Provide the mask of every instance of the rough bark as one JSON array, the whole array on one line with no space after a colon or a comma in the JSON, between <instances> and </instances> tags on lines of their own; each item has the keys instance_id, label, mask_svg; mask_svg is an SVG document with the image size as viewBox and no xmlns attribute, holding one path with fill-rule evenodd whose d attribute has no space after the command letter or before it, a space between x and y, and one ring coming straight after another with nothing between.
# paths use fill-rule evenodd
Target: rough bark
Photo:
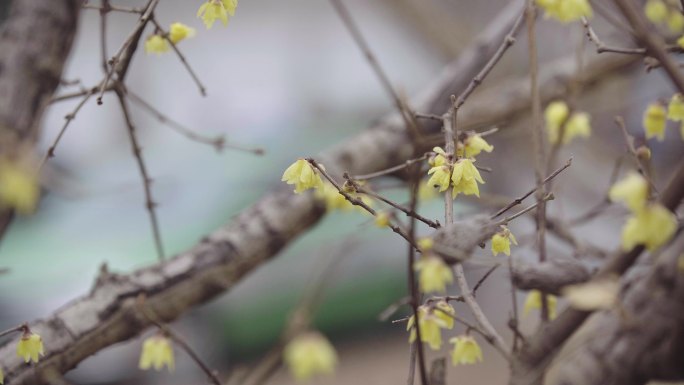
<instances>
[{"instance_id":1,"label":"rough bark","mask_svg":"<svg viewBox=\"0 0 684 385\"><path fill-rule=\"evenodd\" d=\"M680 234L674 244L647 270L627 277L622 284L619 307L594 314L569 342L552 365L545 379L544 384L583 385L641 385L651 380L674 381L684 379L684 290L684 271L680 266L680 260L684 254L684 235Z\"/></svg>"},{"instance_id":2,"label":"rough bark","mask_svg":"<svg viewBox=\"0 0 684 385\"><path fill-rule=\"evenodd\" d=\"M59 83L65 62L70 51L77 27L81 0L22 0L12 2L7 20L0 20L0 157L12 157L23 151L30 150L37 137L43 112ZM13 209L0 208L0 239L5 232L14 217ZM3 13L8 5L2 5Z\"/></svg>"}]
</instances>

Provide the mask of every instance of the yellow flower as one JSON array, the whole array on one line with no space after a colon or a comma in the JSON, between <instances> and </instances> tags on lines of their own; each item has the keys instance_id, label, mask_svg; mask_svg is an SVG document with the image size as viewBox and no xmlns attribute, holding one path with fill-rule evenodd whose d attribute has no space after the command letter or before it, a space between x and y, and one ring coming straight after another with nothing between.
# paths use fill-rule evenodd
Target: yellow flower
<instances>
[{"instance_id":1,"label":"yellow flower","mask_svg":"<svg viewBox=\"0 0 684 385\"><path fill-rule=\"evenodd\" d=\"M674 121L684 121L684 97L678 93L673 95L669 103L668 108L667 118Z\"/></svg>"},{"instance_id":2,"label":"yellow flower","mask_svg":"<svg viewBox=\"0 0 684 385\"><path fill-rule=\"evenodd\" d=\"M0 384L4 384L4 373L1 367L0 369Z\"/></svg>"},{"instance_id":3,"label":"yellow flower","mask_svg":"<svg viewBox=\"0 0 684 385\"><path fill-rule=\"evenodd\" d=\"M145 43L145 51L149 54L153 53L160 54L169 51L169 45L165 38L160 35L156 34L150 36Z\"/></svg>"},{"instance_id":4,"label":"yellow flower","mask_svg":"<svg viewBox=\"0 0 684 385\"><path fill-rule=\"evenodd\" d=\"M319 333L311 331L297 336L286 345L283 352L283 359L289 368L294 378L299 381L305 381L318 374L329 374L333 373L337 364L337 355L333 347L326 337Z\"/></svg>"},{"instance_id":5,"label":"yellow flower","mask_svg":"<svg viewBox=\"0 0 684 385\"><path fill-rule=\"evenodd\" d=\"M581 112L573 113L564 125L564 129L562 129L562 123L558 127L554 124L547 124L547 130L549 137L549 143L556 144L559 140L560 132L563 131L562 143L565 144L569 143L575 137L589 137L591 133L590 119L589 114Z\"/></svg>"},{"instance_id":6,"label":"yellow flower","mask_svg":"<svg viewBox=\"0 0 684 385\"><path fill-rule=\"evenodd\" d=\"M187 38L193 37L195 34L195 29L188 26L179 22L171 24L169 31L169 39L175 44L176 44L183 40Z\"/></svg>"},{"instance_id":7,"label":"yellow flower","mask_svg":"<svg viewBox=\"0 0 684 385\"><path fill-rule=\"evenodd\" d=\"M623 250L627 251L638 245L643 244L650 251L654 251L671 239L675 232L677 227L677 220L673 213L659 203L652 203L636 213L631 217L627 221L623 228L622 237L622 242Z\"/></svg>"},{"instance_id":8,"label":"yellow flower","mask_svg":"<svg viewBox=\"0 0 684 385\"><path fill-rule=\"evenodd\" d=\"M514 236L508 228L502 225L502 230L493 236L491 242L491 250L494 256L496 256L500 253L504 253L505 255L510 256L510 246L511 242L515 245L517 245L517 241Z\"/></svg>"},{"instance_id":9,"label":"yellow flower","mask_svg":"<svg viewBox=\"0 0 684 385\"><path fill-rule=\"evenodd\" d=\"M614 279L605 279L597 281L591 281L587 283L566 286L562 290L563 296L567 299L571 306L579 310L587 311L591 311L611 308L616 302L619 290L619 282Z\"/></svg>"},{"instance_id":10,"label":"yellow flower","mask_svg":"<svg viewBox=\"0 0 684 385\"><path fill-rule=\"evenodd\" d=\"M588 0L536 0L538 5L545 10L545 17L549 17L554 18L561 22L566 23L578 20L582 17L592 18L593 12Z\"/></svg>"},{"instance_id":11,"label":"yellow flower","mask_svg":"<svg viewBox=\"0 0 684 385\"><path fill-rule=\"evenodd\" d=\"M203 21L207 29L211 28L217 19L221 21L224 25L228 25L228 16L233 17L238 4L238 0L209 0L200 6L197 13L197 17L202 18Z\"/></svg>"},{"instance_id":12,"label":"yellow flower","mask_svg":"<svg viewBox=\"0 0 684 385\"><path fill-rule=\"evenodd\" d=\"M625 203L629 209L636 212L642 209L646 204L649 192L649 186L647 181L639 174L635 172L630 172L627 177L618 182L611 187L609 191L609 198L613 201L621 201Z\"/></svg>"},{"instance_id":13,"label":"yellow flower","mask_svg":"<svg viewBox=\"0 0 684 385\"><path fill-rule=\"evenodd\" d=\"M435 147L434 146L433 151L435 154L431 156L428 160L428 164L429 163L431 167L441 166L445 164L446 164L446 160L447 156L446 152L440 147Z\"/></svg>"},{"instance_id":14,"label":"yellow flower","mask_svg":"<svg viewBox=\"0 0 684 385\"><path fill-rule=\"evenodd\" d=\"M441 328L445 328L448 326L444 321L425 306L418 307L418 323L420 330L421 338L421 342L427 343L432 350L440 350L442 341L441 336ZM408 321L407 326L407 330L410 330L409 343L415 342L417 334L414 327L415 321L415 317L411 316Z\"/></svg>"},{"instance_id":15,"label":"yellow flower","mask_svg":"<svg viewBox=\"0 0 684 385\"><path fill-rule=\"evenodd\" d=\"M474 165L472 160L464 158L460 160L455 164L451 178L453 185L453 195L454 199L459 193L464 193L464 195L475 195L479 197L479 189L477 183L484 184L479 172Z\"/></svg>"},{"instance_id":16,"label":"yellow flower","mask_svg":"<svg viewBox=\"0 0 684 385\"><path fill-rule=\"evenodd\" d=\"M435 191L433 186L430 186L427 182L425 183L420 183L418 190L418 198L422 201L426 201L431 200L437 197L438 196L436 192Z\"/></svg>"},{"instance_id":17,"label":"yellow flower","mask_svg":"<svg viewBox=\"0 0 684 385\"><path fill-rule=\"evenodd\" d=\"M439 187L440 192L444 191L449 187L451 174L451 170L449 166L445 165L432 167L428 172L429 175L432 175L427 183L429 187L430 186L435 188Z\"/></svg>"},{"instance_id":18,"label":"yellow flower","mask_svg":"<svg viewBox=\"0 0 684 385\"><path fill-rule=\"evenodd\" d=\"M419 274L419 281L420 291L423 293L438 292L442 293L446 291L446 286L453 282L453 273L449 267L441 258L434 255L424 255L414 264L414 268Z\"/></svg>"},{"instance_id":19,"label":"yellow flower","mask_svg":"<svg viewBox=\"0 0 684 385\"><path fill-rule=\"evenodd\" d=\"M677 45L681 48L684 48L684 35L682 36L676 41Z\"/></svg>"},{"instance_id":20,"label":"yellow flower","mask_svg":"<svg viewBox=\"0 0 684 385\"><path fill-rule=\"evenodd\" d=\"M426 237L418 239L417 243L421 252L425 253L426 252L432 249L434 245L434 243L433 239L428 237Z\"/></svg>"},{"instance_id":21,"label":"yellow flower","mask_svg":"<svg viewBox=\"0 0 684 385\"><path fill-rule=\"evenodd\" d=\"M668 8L666 4L661 0L648 0L644 7L644 12L646 16L652 23L657 24L664 22L668 14Z\"/></svg>"},{"instance_id":22,"label":"yellow flower","mask_svg":"<svg viewBox=\"0 0 684 385\"><path fill-rule=\"evenodd\" d=\"M17 349L16 350L17 356L22 357L26 363L30 362L31 360L36 364L39 360L39 356L44 356L44 348L43 343L41 337L37 334L28 332L30 333L24 333L21 338L17 345Z\"/></svg>"},{"instance_id":23,"label":"yellow flower","mask_svg":"<svg viewBox=\"0 0 684 385\"><path fill-rule=\"evenodd\" d=\"M381 228L388 227L390 224L390 214L385 211L381 211L383 212L378 212L375 218L374 222L376 226Z\"/></svg>"},{"instance_id":24,"label":"yellow flower","mask_svg":"<svg viewBox=\"0 0 684 385\"><path fill-rule=\"evenodd\" d=\"M316 196L326 202L326 209L329 211L333 211L337 209L349 210L354 206L339 192L337 188L328 181L324 181L320 187L316 189Z\"/></svg>"},{"instance_id":25,"label":"yellow flower","mask_svg":"<svg viewBox=\"0 0 684 385\"><path fill-rule=\"evenodd\" d=\"M526 316L531 310L540 309L542 308L542 293L537 290L531 290L528 294L524 306L524 315ZM557 297L553 295L548 295L547 293L546 297L550 319L555 319L556 315L557 301Z\"/></svg>"},{"instance_id":26,"label":"yellow flower","mask_svg":"<svg viewBox=\"0 0 684 385\"><path fill-rule=\"evenodd\" d=\"M309 162L304 159L299 159L288 167L285 171L280 181L285 181L289 184L294 184L296 194L312 188L317 188L322 185L322 181L318 173Z\"/></svg>"},{"instance_id":27,"label":"yellow flower","mask_svg":"<svg viewBox=\"0 0 684 385\"><path fill-rule=\"evenodd\" d=\"M666 121L666 111L663 105L657 102L649 105L644 114L643 120L643 124L647 140L654 137L662 141L665 135Z\"/></svg>"},{"instance_id":28,"label":"yellow flower","mask_svg":"<svg viewBox=\"0 0 684 385\"><path fill-rule=\"evenodd\" d=\"M14 208L19 214L29 214L34 211L38 201L40 191L37 178L33 172L28 167L17 162L12 162L4 160L0 160L0 206Z\"/></svg>"},{"instance_id":29,"label":"yellow flower","mask_svg":"<svg viewBox=\"0 0 684 385\"><path fill-rule=\"evenodd\" d=\"M682 15L680 11L672 11L668 14L666 22L669 29L671 33L676 34L681 34L684 30L684 15Z\"/></svg>"},{"instance_id":30,"label":"yellow flower","mask_svg":"<svg viewBox=\"0 0 684 385\"><path fill-rule=\"evenodd\" d=\"M160 371L165 365L170 372L174 371L175 366L173 349L169 339L160 335L156 335L145 340L143 344L139 361L139 368L142 370L147 370L154 366L155 371Z\"/></svg>"},{"instance_id":31,"label":"yellow flower","mask_svg":"<svg viewBox=\"0 0 684 385\"><path fill-rule=\"evenodd\" d=\"M478 155L483 151L490 153L495 148L491 145L478 134L473 135L469 135L465 140L462 147L459 142L459 147L456 152L458 156L463 157L464 153L463 149L465 148L465 157L470 158L474 157Z\"/></svg>"},{"instance_id":32,"label":"yellow flower","mask_svg":"<svg viewBox=\"0 0 684 385\"><path fill-rule=\"evenodd\" d=\"M550 140L553 143L558 140L552 140L553 132L557 138L560 128L566 121L569 115L569 108L565 102L561 101L554 101L549 104L545 110L544 114L545 118L547 131L549 132Z\"/></svg>"},{"instance_id":33,"label":"yellow flower","mask_svg":"<svg viewBox=\"0 0 684 385\"><path fill-rule=\"evenodd\" d=\"M435 311L435 315L443 321L445 325L444 328L448 329L452 329L454 325L454 320L453 316L455 316L455 310L449 303L444 300L439 300L435 306L438 310Z\"/></svg>"},{"instance_id":34,"label":"yellow flower","mask_svg":"<svg viewBox=\"0 0 684 385\"><path fill-rule=\"evenodd\" d=\"M454 344L454 348L452 352L452 365L467 364L473 364L483 361L482 351L479 345L474 338L468 335L461 335L450 339L450 342Z\"/></svg>"}]
</instances>

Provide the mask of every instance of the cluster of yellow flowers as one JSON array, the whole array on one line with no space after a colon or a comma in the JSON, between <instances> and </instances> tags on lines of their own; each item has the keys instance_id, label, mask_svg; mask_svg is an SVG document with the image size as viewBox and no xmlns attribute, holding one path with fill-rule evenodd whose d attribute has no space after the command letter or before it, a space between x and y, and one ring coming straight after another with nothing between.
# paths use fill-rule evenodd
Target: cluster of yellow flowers
<instances>
[{"instance_id":1,"label":"cluster of yellow flowers","mask_svg":"<svg viewBox=\"0 0 684 385\"><path fill-rule=\"evenodd\" d=\"M678 1L672 0L648 0L644 6L644 12L647 18L653 23L657 25L665 25L670 32L674 34L681 34L684 30L684 16L679 8Z\"/></svg>"},{"instance_id":2,"label":"cluster of yellow flowers","mask_svg":"<svg viewBox=\"0 0 684 385\"><path fill-rule=\"evenodd\" d=\"M448 159L447 155L443 149L439 147L433 148L434 155L428 160L431 167L427 173L431 176L426 185L435 188L442 192L452 187L453 199L460 193L467 195L475 195L479 197L479 188L478 184L484 184L484 181L474 163L474 157L481 153L482 151L489 152L493 151L493 146L486 142L480 135L474 134L470 134L463 142L458 144L456 151L456 155L459 159L453 162Z\"/></svg>"},{"instance_id":3,"label":"cluster of yellow flowers","mask_svg":"<svg viewBox=\"0 0 684 385\"><path fill-rule=\"evenodd\" d=\"M590 116L584 112L574 112L570 115L570 109L566 103L562 101L554 101L549 104L545 110L545 119L549 142L553 144L559 143L566 144L570 143L575 137L588 137L591 135Z\"/></svg>"},{"instance_id":4,"label":"cluster of yellow flowers","mask_svg":"<svg viewBox=\"0 0 684 385\"><path fill-rule=\"evenodd\" d=\"M638 245L643 245L650 251L654 251L670 240L676 231L677 223L675 215L659 203L649 201L649 185L647 180L638 173L632 172L628 176L611 187L609 194L610 200L623 202L631 211L632 215L627 221L622 230L622 248L627 251Z\"/></svg>"},{"instance_id":5,"label":"cluster of yellow flowers","mask_svg":"<svg viewBox=\"0 0 684 385\"><path fill-rule=\"evenodd\" d=\"M148 54L151 53L161 54L169 51L170 48L169 41L176 44L187 38L193 37L196 33L195 29L179 22L170 25L168 34L163 31L158 31L148 37L145 43L145 49ZM211 28L216 20L220 20L224 25L228 25L228 18L234 16L238 4L238 0L208 0L201 5L197 13L197 17L202 19L207 29Z\"/></svg>"},{"instance_id":6,"label":"cluster of yellow flowers","mask_svg":"<svg viewBox=\"0 0 684 385\"><path fill-rule=\"evenodd\" d=\"M423 305L418 308L418 327L420 328L421 340L422 343L427 343L432 350L440 350L442 345L442 339L441 330L445 329L449 330L453 328L455 311L451 305L444 300L440 300L432 305ZM474 364L483 360L481 348L474 338L466 334L451 338L449 341L454 345L451 356L453 365L466 364ZM417 337L415 317L411 316L408 321L406 330L410 331L409 343L413 343Z\"/></svg>"},{"instance_id":7,"label":"cluster of yellow flowers","mask_svg":"<svg viewBox=\"0 0 684 385\"><path fill-rule=\"evenodd\" d=\"M283 353L283 358L294 378L300 381L305 381L318 374L331 374L334 370L337 364L337 355L331 343L320 333L313 331L309 331L298 336L291 340L286 346Z\"/></svg>"},{"instance_id":8,"label":"cluster of yellow flowers","mask_svg":"<svg viewBox=\"0 0 684 385\"><path fill-rule=\"evenodd\" d=\"M178 44L182 40L195 36L196 30L182 23L177 22L172 24L171 24L168 35L164 35L163 32L153 34L145 41L145 49L148 54L151 53L161 54L169 51L170 47L166 38L174 44Z\"/></svg>"},{"instance_id":9,"label":"cluster of yellow flowers","mask_svg":"<svg viewBox=\"0 0 684 385\"><path fill-rule=\"evenodd\" d=\"M491 243L491 250L494 256L496 256L500 253L504 253L506 256L510 256L510 247L511 243L517 246L517 241L515 237L512 233L507 227L502 225L500 231L495 234L492 238Z\"/></svg>"},{"instance_id":10,"label":"cluster of yellow flowers","mask_svg":"<svg viewBox=\"0 0 684 385\"><path fill-rule=\"evenodd\" d=\"M174 354L171 342L166 336L159 334L146 339L143 344L139 361L139 368L142 370L147 370L153 367L156 371L160 371L165 365L170 372L174 371L175 365Z\"/></svg>"},{"instance_id":11,"label":"cluster of yellow flowers","mask_svg":"<svg viewBox=\"0 0 684 385\"><path fill-rule=\"evenodd\" d=\"M543 9L544 9L546 18L552 18L563 23L573 22L584 17L590 18L593 14L591 6L588 0L536 0L536 4Z\"/></svg>"},{"instance_id":12,"label":"cluster of yellow flowers","mask_svg":"<svg viewBox=\"0 0 684 385\"><path fill-rule=\"evenodd\" d=\"M40 190L37 176L35 171L25 162L0 159L0 207L14 209L21 214L31 214L35 209L38 201Z\"/></svg>"},{"instance_id":13,"label":"cluster of yellow flowers","mask_svg":"<svg viewBox=\"0 0 684 385\"><path fill-rule=\"evenodd\" d=\"M305 159L299 159L286 169L281 179L287 183L295 186L294 193L300 193L309 189L326 188L317 170ZM345 199L343 195L341 199ZM342 195L337 192L337 195Z\"/></svg>"},{"instance_id":14,"label":"cluster of yellow flowers","mask_svg":"<svg viewBox=\"0 0 684 385\"><path fill-rule=\"evenodd\" d=\"M680 94L674 94L671 98L666 109L664 105L660 102L651 103L644 112L643 121L643 125L646 137L648 139L655 137L660 141L664 140L665 136L665 131L667 124L667 119L671 120L675 122L680 122L680 134L684 140L684 97Z\"/></svg>"}]
</instances>

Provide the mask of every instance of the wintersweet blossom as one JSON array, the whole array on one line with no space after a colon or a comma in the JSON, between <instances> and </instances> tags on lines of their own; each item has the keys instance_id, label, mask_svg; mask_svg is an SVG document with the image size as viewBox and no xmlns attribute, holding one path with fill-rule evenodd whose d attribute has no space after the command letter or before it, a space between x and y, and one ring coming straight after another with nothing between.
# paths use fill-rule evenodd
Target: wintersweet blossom
<instances>
[{"instance_id":1,"label":"wintersweet blossom","mask_svg":"<svg viewBox=\"0 0 684 385\"><path fill-rule=\"evenodd\" d=\"M614 202L619 201L625 203L629 209L635 212L639 211L645 207L649 193L649 184L643 176L635 172L630 172L626 177L613 185L609 191L609 198Z\"/></svg>"},{"instance_id":2,"label":"wintersweet blossom","mask_svg":"<svg viewBox=\"0 0 684 385\"><path fill-rule=\"evenodd\" d=\"M19 214L31 214L35 209L39 199L40 190L37 178L34 171L20 162L14 162L7 160L0 160L0 207L7 207L15 209Z\"/></svg>"},{"instance_id":3,"label":"wintersweet blossom","mask_svg":"<svg viewBox=\"0 0 684 385\"><path fill-rule=\"evenodd\" d=\"M644 13L648 19L653 23L658 24L663 22L666 20L668 13L668 8L664 1L660 0L648 0L644 6Z\"/></svg>"},{"instance_id":4,"label":"wintersweet blossom","mask_svg":"<svg viewBox=\"0 0 684 385\"><path fill-rule=\"evenodd\" d=\"M447 155L445 151L440 147L434 147L433 150L434 154L428 159L428 163L429 163L431 167L441 166L447 163Z\"/></svg>"},{"instance_id":5,"label":"wintersweet blossom","mask_svg":"<svg viewBox=\"0 0 684 385\"><path fill-rule=\"evenodd\" d=\"M453 185L453 197L455 198L459 193L463 193L465 195L475 195L479 197L479 190L478 183L483 184L485 183L476 167L474 165L472 159L462 158L454 166L451 178Z\"/></svg>"},{"instance_id":6,"label":"wintersweet blossom","mask_svg":"<svg viewBox=\"0 0 684 385\"><path fill-rule=\"evenodd\" d=\"M453 282L453 273L447 264L438 256L431 254L423 254L421 258L414 263L414 268L419 274L419 285L421 293L428 293L435 292L442 293L446 291L446 286Z\"/></svg>"},{"instance_id":7,"label":"wintersweet blossom","mask_svg":"<svg viewBox=\"0 0 684 385\"><path fill-rule=\"evenodd\" d=\"M443 300L439 300L435 306L435 315L443 321L444 321L446 329L452 329L454 325L455 310L447 301Z\"/></svg>"},{"instance_id":8,"label":"wintersweet blossom","mask_svg":"<svg viewBox=\"0 0 684 385\"><path fill-rule=\"evenodd\" d=\"M332 374L337 364L337 355L334 348L325 336L318 332L310 331L296 337L287 344L283 352L283 359L289 368L294 378L299 381L305 381L318 374Z\"/></svg>"},{"instance_id":9,"label":"wintersweet blossom","mask_svg":"<svg viewBox=\"0 0 684 385\"><path fill-rule=\"evenodd\" d=\"M320 187L323 183L317 170L305 159L299 159L288 167L285 171L281 179L288 184L295 184L295 193L300 193L306 190Z\"/></svg>"},{"instance_id":10,"label":"wintersweet blossom","mask_svg":"<svg viewBox=\"0 0 684 385\"><path fill-rule=\"evenodd\" d=\"M559 131L561 126L565 123L569 115L570 110L566 103L562 101L555 101L550 103L549 104L544 111L544 115L547 129L550 133Z\"/></svg>"},{"instance_id":11,"label":"wintersweet blossom","mask_svg":"<svg viewBox=\"0 0 684 385\"><path fill-rule=\"evenodd\" d=\"M388 227L390 224L390 213L389 213L385 211L382 211L377 213L375 217L374 222L376 226L381 228Z\"/></svg>"},{"instance_id":12,"label":"wintersweet blossom","mask_svg":"<svg viewBox=\"0 0 684 385\"><path fill-rule=\"evenodd\" d=\"M436 315L434 311L425 305L418 308L418 325L420 329L421 338L421 342L426 343L433 350L440 350L442 341L441 336L441 329L448 326L444 320ZM410 331L409 343L413 343L417 339L417 334L415 328L415 317L411 316L408 321L407 326L407 331Z\"/></svg>"},{"instance_id":13,"label":"wintersweet blossom","mask_svg":"<svg viewBox=\"0 0 684 385\"><path fill-rule=\"evenodd\" d=\"M505 226L501 226L501 231L497 232L492 238L491 243L491 250L494 256L496 256L500 253L504 253L505 255L510 256L510 247L511 243L517 246L517 241L515 237L509 229Z\"/></svg>"},{"instance_id":14,"label":"wintersweet blossom","mask_svg":"<svg viewBox=\"0 0 684 385\"><path fill-rule=\"evenodd\" d=\"M684 121L684 95L677 93L672 96L668 105L667 118L674 121Z\"/></svg>"},{"instance_id":15,"label":"wintersweet blossom","mask_svg":"<svg viewBox=\"0 0 684 385\"><path fill-rule=\"evenodd\" d=\"M181 41L187 38L193 37L196 33L195 29L188 26L179 22L171 24L169 31L169 39L175 44L177 44Z\"/></svg>"},{"instance_id":16,"label":"wintersweet blossom","mask_svg":"<svg viewBox=\"0 0 684 385\"><path fill-rule=\"evenodd\" d=\"M643 120L643 125L647 139L654 137L661 141L665 138L666 118L667 114L664 106L660 103L656 102L649 105L644 113Z\"/></svg>"},{"instance_id":17,"label":"wintersweet blossom","mask_svg":"<svg viewBox=\"0 0 684 385\"><path fill-rule=\"evenodd\" d=\"M427 183L430 186L434 188L438 188L440 192L442 192L449 188L451 175L451 168L447 165L433 166L428 172L429 175L431 175Z\"/></svg>"},{"instance_id":18,"label":"wintersweet blossom","mask_svg":"<svg viewBox=\"0 0 684 385\"><path fill-rule=\"evenodd\" d=\"M37 333L28 332L23 334L19 341L17 345L16 352L17 356L23 358L26 363L32 361L36 364L39 360L39 357L44 355L44 346L41 338Z\"/></svg>"},{"instance_id":19,"label":"wintersweet blossom","mask_svg":"<svg viewBox=\"0 0 684 385\"><path fill-rule=\"evenodd\" d=\"M207 29L212 27L216 20L220 20L224 25L228 25L228 18L234 16L238 4L238 0L208 0L200 6L196 16L202 19Z\"/></svg>"},{"instance_id":20,"label":"wintersweet blossom","mask_svg":"<svg viewBox=\"0 0 684 385\"><path fill-rule=\"evenodd\" d=\"M145 43L145 49L146 53L150 54L154 53L157 54L161 54L169 51L169 45L166 39L162 36L158 34L154 34L149 37L148 38Z\"/></svg>"},{"instance_id":21,"label":"wintersweet blossom","mask_svg":"<svg viewBox=\"0 0 684 385\"><path fill-rule=\"evenodd\" d=\"M580 284L570 285L563 288L561 292L573 308L584 311L591 311L611 308L616 303L619 290L619 284L618 280L614 278L609 278Z\"/></svg>"},{"instance_id":22,"label":"wintersweet blossom","mask_svg":"<svg viewBox=\"0 0 684 385\"><path fill-rule=\"evenodd\" d=\"M654 251L671 239L675 232L677 227L677 219L673 213L659 203L651 203L628 219L623 228L622 235L622 244L623 250L627 251L638 245L644 245L648 251Z\"/></svg>"},{"instance_id":23,"label":"wintersweet blossom","mask_svg":"<svg viewBox=\"0 0 684 385\"><path fill-rule=\"evenodd\" d=\"M156 335L146 339L143 343L139 360L139 368L142 370L148 370L153 367L156 371L160 371L165 365L170 372L173 372L175 368L174 354L171 342L169 339L161 335Z\"/></svg>"},{"instance_id":24,"label":"wintersweet blossom","mask_svg":"<svg viewBox=\"0 0 684 385\"><path fill-rule=\"evenodd\" d=\"M584 17L591 18L593 14L591 6L588 0L536 0L536 2L545 12L545 17L549 18L553 18L561 22L566 23L578 20Z\"/></svg>"},{"instance_id":25,"label":"wintersweet blossom","mask_svg":"<svg viewBox=\"0 0 684 385\"><path fill-rule=\"evenodd\" d=\"M468 364L474 364L483 361L483 356L481 348L477 342L472 336L466 335L461 335L450 339L450 342L454 344L454 348L451 356L453 365Z\"/></svg>"},{"instance_id":26,"label":"wintersweet blossom","mask_svg":"<svg viewBox=\"0 0 684 385\"><path fill-rule=\"evenodd\" d=\"M524 306L524 313L525 317L531 310L538 310L542 309L542 293L537 290L531 290L528 294ZM549 318L554 320L556 316L557 302L557 296L546 294L546 300L548 307Z\"/></svg>"},{"instance_id":27,"label":"wintersweet blossom","mask_svg":"<svg viewBox=\"0 0 684 385\"><path fill-rule=\"evenodd\" d=\"M489 153L493 151L494 147L490 144L478 134L472 134L467 137L464 141L463 145L459 144L456 154L460 157L472 158L478 155L483 151Z\"/></svg>"},{"instance_id":28,"label":"wintersweet blossom","mask_svg":"<svg viewBox=\"0 0 684 385\"><path fill-rule=\"evenodd\" d=\"M0 370L0 384L4 384L4 372L1 367Z\"/></svg>"}]
</instances>

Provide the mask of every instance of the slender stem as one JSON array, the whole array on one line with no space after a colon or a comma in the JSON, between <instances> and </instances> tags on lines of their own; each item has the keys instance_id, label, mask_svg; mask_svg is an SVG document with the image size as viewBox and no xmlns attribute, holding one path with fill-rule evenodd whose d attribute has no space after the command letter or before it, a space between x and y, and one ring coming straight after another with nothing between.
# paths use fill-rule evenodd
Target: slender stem
<instances>
[{"instance_id":1,"label":"slender stem","mask_svg":"<svg viewBox=\"0 0 684 385\"><path fill-rule=\"evenodd\" d=\"M356 180L366 180L375 178L381 176L388 175L407 168L412 165L419 162L425 161L429 157L430 153L427 153L422 156L417 158L411 159L406 161L402 164L372 173L363 175L353 176L352 178ZM443 118L439 117L440 121Z\"/></svg>"},{"instance_id":2,"label":"slender stem","mask_svg":"<svg viewBox=\"0 0 684 385\"><path fill-rule=\"evenodd\" d=\"M197 365L207 376L214 385L223 385L215 372L209 368L207 364L203 361L190 345L177 333L171 329L168 325L162 323L150 309L142 303L138 308L139 308L144 316L153 324L172 340L183 350L184 350Z\"/></svg>"},{"instance_id":3,"label":"slender stem","mask_svg":"<svg viewBox=\"0 0 684 385\"><path fill-rule=\"evenodd\" d=\"M425 217L386 198L361 186L355 185L356 190L360 193L368 195L385 203L393 207L402 212L407 216L419 220L429 226L433 228L437 229L441 227L440 221L435 221Z\"/></svg>"},{"instance_id":4,"label":"slender stem","mask_svg":"<svg viewBox=\"0 0 684 385\"><path fill-rule=\"evenodd\" d=\"M28 328L28 323L24 323L22 324L14 327L3 331L0 331L0 337L3 337L9 334L16 332L25 332Z\"/></svg>"},{"instance_id":5,"label":"slender stem","mask_svg":"<svg viewBox=\"0 0 684 385\"><path fill-rule=\"evenodd\" d=\"M186 58L178 48L176 44L171 40L168 33L164 32L163 35L164 39L168 42L196 84L202 96L206 96L206 89L205 87L193 69L190 65ZM161 25L158 22L154 16L150 19L159 31L164 31Z\"/></svg>"},{"instance_id":6,"label":"slender stem","mask_svg":"<svg viewBox=\"0 0 684 385\"><path fill-rule=\"evenodd\" d=\"M532 115L530 127L532 131L533 142L533 146L535 150L535 176L537 185L536 194L537 201L539 204L537 208L537 241L539 253L539 261L542 262L546 260L545 224L546 218L546 206L543 199L546 192L543 181L544 168L546 157L541 120L541 101L538 80L538 61L536 31L536 8L533 0L528 0L526 15L528 38L528 46L530 73L531 105ZM543 323L549 320L549 316L548 305L546 296L542 294L542 310L541 314Z\"/></svg>"},{"instance_id":7,"label":"slender stem","mask_svg":"<svg viewBox=\"0 0 684 385\"><path fill-rule=\"evenodd\" d=\"M520 197L516 199L495 213L490 217L493 219L501 215L512 208L520 204L528 197L537 191L539 187L537 186L530 190ZM546 177L542 182L542 185L544 185L553 179L562 172L566 169L571 166L573 158L571 156L565 164Z\"/></svg>"},{"instance_id":8,"label":"slender stem","mask_svg":"<svg viewBox=\"0 0 684 385\"><path fill-rule=\"evenodd\" d=\"M123 89L123 85L119 84L119 86L116 90L116 95L123 113L132 150L142 178L145 197L145 206L148 211L155 244L158 256L160 260L164 260L164 250L162 241L160 228L155 208L157 204L153 201L151 186L152 181L148 172L142 156L142 151L137 138L136 131L125 97L125 92Z\"/></svg>"}]
</instances>

